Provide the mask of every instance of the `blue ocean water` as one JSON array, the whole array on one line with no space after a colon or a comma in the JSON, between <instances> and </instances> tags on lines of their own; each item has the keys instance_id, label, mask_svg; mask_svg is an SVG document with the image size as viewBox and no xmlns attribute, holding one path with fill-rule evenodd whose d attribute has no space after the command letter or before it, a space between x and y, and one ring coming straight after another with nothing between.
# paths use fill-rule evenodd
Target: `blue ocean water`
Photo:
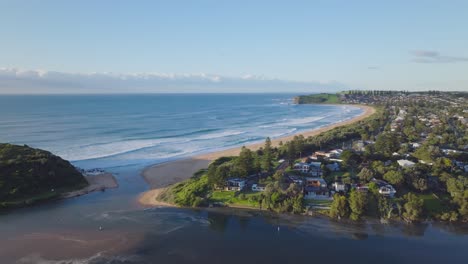
<instances>
[{"instance_id":1,"label":"blue ocean water","mask_svg":"<svg viewBox=\"0 0 468 264\"><path fill-rule=\"evenodd\" d=\"M363 111L357 107L324 105L294 105L292 101L294 94L148 94L146 95L64 95L20 96L0 96L0 142L28 145L48 150L66 159L83 168L106 168L131 165L145 165L163 162L196 154L243 145L264 140L267 136L275 138L307 130L321 127L359 115Z\"/></svg>"}]
</instances>

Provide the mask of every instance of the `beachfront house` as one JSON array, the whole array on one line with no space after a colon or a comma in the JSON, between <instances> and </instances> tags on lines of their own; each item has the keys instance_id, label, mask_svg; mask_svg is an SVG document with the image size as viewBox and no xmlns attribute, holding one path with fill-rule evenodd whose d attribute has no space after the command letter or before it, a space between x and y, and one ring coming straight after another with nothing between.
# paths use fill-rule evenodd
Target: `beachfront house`
<instances>
[{"instance_id":1,"label":"beachfront house","mask_svg":"<svg viewBox=\"0 0 468 264\"><path fill-rule=\"evenodd\" d=\"M331 199L331 196L326 183L324 179L323 178L313 177L306 177L305 185L304 190L304 198L307 199Z\"/></svg>"},{"instance_id":2,"label":"beachfront house","mask_svg":"<svg viewBox=\"0 0 468 264\"><path fill-rule=\"evenodd\" d=\"M379 193L384 196L394 197L394 196L396 193L396 191L393 186L389 184L389 183L383 180L379 180L374 178L370 180L373 182L379 187Z\"/></svg>"},{"instance_id":3,"label":"beachfront house","mask_svg":"<svg viewBox=\"0 0 468 264\"><path fill-rule=\"evenodd\" d=\"M394 186L388 185L384 186L383 186L379 188L379 194L383 195L384 196L394 197L394 196L396 192L396 190L392 187Z\"/></svg>"},{"instance_id":4,"label":"beachfront house","mask_svg":"<svg viewBox=\"0 0 468 264\"><path fill-rule=\"evenodd\" d=\"M227 191L239 191L243 190L246 185L246 181L242 179L236 178L231 178L227 180L226 180L224 189Z\"/></svg>"},{"instance_id":5,"label":"beachfront house","mask_svg":"<svg viewBox=\"0 0 468 264\"><path fill-rule=\"evenodd\" d=\"M255 183L257 184L252 184L251 190L254 191L258 191L262 192L265 191L266 187L266 185L260 184Z\"/></svg>"}]
</instances>

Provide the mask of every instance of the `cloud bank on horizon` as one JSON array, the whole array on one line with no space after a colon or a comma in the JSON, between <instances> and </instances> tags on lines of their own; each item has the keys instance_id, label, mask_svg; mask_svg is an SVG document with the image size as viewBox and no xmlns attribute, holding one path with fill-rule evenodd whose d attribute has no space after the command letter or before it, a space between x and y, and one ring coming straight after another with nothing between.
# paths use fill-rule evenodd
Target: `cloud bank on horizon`
<instances>
[{"instance_id":1,"label":"cloud bank on horizon","mask_svg":"<svg viewBox=\"0 0 468 264\"><path fill-rule=\"evenodd\" d=\"M420 63L451 63L464 62L468 62L468 57L456 56L451 56L443 55L436 51L424 50L416 50L411 52L413 56L413 62Z\"/></svg>"},{"instance_id":2,"label":"cloud bank on horizon","mask_svg":"<svg viewBox=\"0 0 468 264\"><path fill-rule=\"evenodd\" d=\"M62 94L99 93L185 93L193 92L202 93L251 92L286 92L315 92L330 91L335 92L350 88L340 82L303 82L273 79L252 75L247 75L240 77L229 77L211 74L172 74L150 73L121 74L117 73L70 73L54 71L34 70L24 70L12 68L0 68L0 94L49 94L58 93Z\"/></svg>"}]
</instances>

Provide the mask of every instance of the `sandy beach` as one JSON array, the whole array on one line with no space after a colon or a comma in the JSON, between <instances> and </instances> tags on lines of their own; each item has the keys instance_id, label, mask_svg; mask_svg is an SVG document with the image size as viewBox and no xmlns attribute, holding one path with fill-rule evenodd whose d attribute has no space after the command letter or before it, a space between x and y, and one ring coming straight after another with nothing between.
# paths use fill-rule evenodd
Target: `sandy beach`
<instances>
[{"instance_id":1,"label":"sandy beach","mask_svg":"<svg viewBox=\"0 0 468 264\"><path fill-rule=\"evenodd\" d=\"M233 148L210 153L197 155L190 158L155 165L148 167L143 170L142 175L151 188L151 190L142 194L138 199L140 204L148 206L168 206L167 204L157 201L157 197L164 191L164 189L171 185L189 178L197 171L204 168L207 168L210 162L220 157L227 156L234 156L239 154L241 147ZM278 146L281 141L284 142L291 140L297 135L302 135L305 137L315 136L321 133L332 129L338 127L350 124L364 119L372 115L376 110L372 107L361 105L350 105L348 106L359 107L365 111L362 114L351 119L347 120L317 129L310 130L279 138L272 139L272 146ZM252 150L257 150L265 144L263 142L247 145L245 146Z\"/></svg>"},{"instance_id":2,"label":"sandy beach","mask_svg":"<svg viewBox=\"0 0 468 264\"><path fill-rule=\"evenodd\" d=\"M115 178L111 173L101 173L103 174L93 175L86 175L85 177L89 184L88 186L82 189L75 191L69 192L65 194L62 195L62 198L69 198L84 195L92 192L105 190L106 189L117 188L118 186L117 180Z\"/></svg>"}]
</instances>

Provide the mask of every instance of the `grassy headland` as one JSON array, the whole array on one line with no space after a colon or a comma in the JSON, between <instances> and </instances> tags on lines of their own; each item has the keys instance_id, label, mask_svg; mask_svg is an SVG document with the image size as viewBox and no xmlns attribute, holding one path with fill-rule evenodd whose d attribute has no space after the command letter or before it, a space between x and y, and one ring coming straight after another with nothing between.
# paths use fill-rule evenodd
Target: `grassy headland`
<instances>
[{"instance_id":1,"label":"grassy headland","mask_svg":"<svg viewBox=\"0 0 468 264\"><path fill-rule=\"evenodd\" d=\"M341 102L339 94L323 93L318 94L306 95L301 95L294 98L294 102L297 104L337 104Z\"/></svg>"}]
</instances>

